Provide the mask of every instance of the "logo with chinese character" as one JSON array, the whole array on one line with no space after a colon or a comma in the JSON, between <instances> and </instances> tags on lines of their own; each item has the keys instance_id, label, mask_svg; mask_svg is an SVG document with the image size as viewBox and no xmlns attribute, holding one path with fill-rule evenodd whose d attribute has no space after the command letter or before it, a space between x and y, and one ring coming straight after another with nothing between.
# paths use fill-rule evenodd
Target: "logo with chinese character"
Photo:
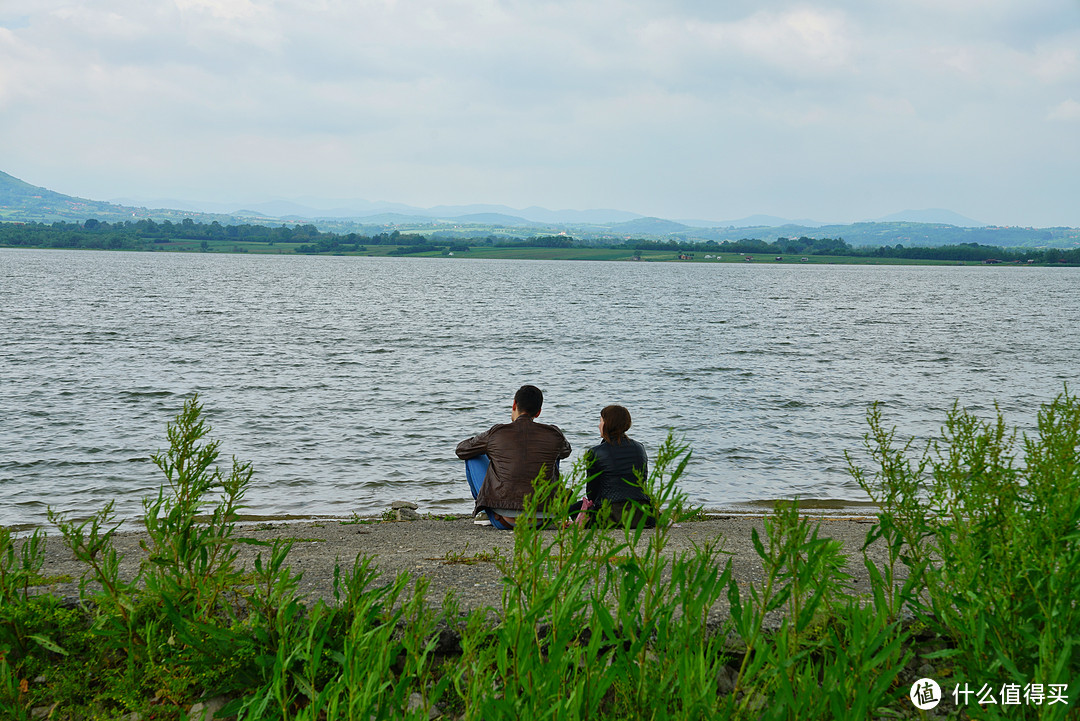
<instances>
[{"instance_id":1,"label":"logo with chinese character","mask_svg":"<svg viewBox=\"0 0 1080 721\"><path fill-rule=\"evenodd\" d=\"M1000 688L987 684L980 684L978 689L966 682L955 686L952 693L957 706L971 704L973 700L978 706L995 705L1043 705L1068 704L1068 684L1055 684L1029 683L1022 687L1017 683L1010 682L1002 684ZM912 694L913 702L915 691L913 687Z\"/></svg>"},{"instance_id":2,"label":"logo with chinese character","mask_svg":"<svg viewBox=\"0 0 1080 721\"><path fill-rule=\"evenodd\" d=\"M929 710L934 708L941 702L941 691L939 686L934 680L927 678L922 678L915 682L912 687L909 695L912 702L919 710Z\"/></svg>"}]
</instances>

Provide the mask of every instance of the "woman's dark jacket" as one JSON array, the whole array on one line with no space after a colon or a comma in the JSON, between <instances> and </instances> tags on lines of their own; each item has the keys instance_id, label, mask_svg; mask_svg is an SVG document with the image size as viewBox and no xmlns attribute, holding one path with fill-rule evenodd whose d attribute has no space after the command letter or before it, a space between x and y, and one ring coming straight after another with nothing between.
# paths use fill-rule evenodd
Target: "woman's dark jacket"
<instances>
[{"instance_id":1,"label":"woman's dark jacket","mask_svg":"<svg viewBox=\"0 0 1080 721\"><path fill-rule=\"evenodd\" d=\"M622 437L621 443L613 444L605 440L587 452L588 466L588 474L595 477L587 482L586 495L592 502L599 505L604 499L614 504L629 500L648 504L650 501L640 486L648 474L648 461L646 452L642 444L627 437Z\"/></svg>"}]
</instances>

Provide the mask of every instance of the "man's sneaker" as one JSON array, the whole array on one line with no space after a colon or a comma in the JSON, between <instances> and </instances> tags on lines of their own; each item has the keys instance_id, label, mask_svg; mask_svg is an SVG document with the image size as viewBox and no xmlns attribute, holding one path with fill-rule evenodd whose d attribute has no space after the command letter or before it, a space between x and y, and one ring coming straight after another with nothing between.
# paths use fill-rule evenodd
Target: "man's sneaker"
<instances>
[{"instance_id":1,"label":"man's sneaker","mask_svg":"<svg viewBox=\"0 0 1080 721\"><path fill-rule=\"evenodd\" d=\"M476 515L473 521L474 525L483 526L490 526L491 522L485 512L482 511Z\"/></svg>"}]
</instances>

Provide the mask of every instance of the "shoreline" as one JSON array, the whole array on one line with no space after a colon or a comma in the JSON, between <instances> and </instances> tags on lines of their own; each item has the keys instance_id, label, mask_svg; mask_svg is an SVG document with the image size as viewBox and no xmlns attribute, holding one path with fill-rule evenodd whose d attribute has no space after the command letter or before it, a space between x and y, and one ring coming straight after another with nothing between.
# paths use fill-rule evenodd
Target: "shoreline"
<instances>
[{"instance_id":1,"label":"shoreline","mask_svg":"<svg viewBox=\"0 0 1080 721\"><path fill-rule=\"evenodd\" d=\"M666 263L697 265L801 266L838 265L861 266L912 266L1018 268L1078 267L1076 263L1058 262L1023 263L1010 261L956 260L850 255L808 255L804 261L799 253L776 260L775 253L759 252L752 254L761 257L748 262L744 252L719 251L716 257L680 259L677 250L648 250L635 262L632 250L603 247L582 247L562 249L526 248L527 253L518 248L486 248L477 245L470 254L446 255L434 251L392 256L389 251L403 246L378 246L376 250L307 253L301 253L288 246L298 243L282 243L271 246L265 243L247 242L236 243L215 241L215 247L206 251L199 250L192 242L179 242L171 247L164 245L148 249L35 246L0 244L0 250L95 251L111 253L145 253L195 255L243 255L260 256L381 258L386 259L414 258L450 262L462 260L585 261L614 262ZM1048 250L1044 248L1015 248L1001 247L1002 251ZM1053 250L1070 251L1071 247Z\"/></svg>"},{"instance_id":2,"label":"shoreline","mask_svg":"<svg viewBox=\"0 0 1080 721\"><path fill-rule=\"evenodd\" d=\"M329 519L281 522L264 521L237 528L237 535L262 541L293 540L286 564L302 576L298 589L306 604L321 599L332 604L335 565L346 571L358 555L372 556L384 583L405 572L414 583L421 575L429 581L428 602L440 606L447 592L454 592L462 611L500 606L504 583L494 559L512 559L515 534L475 524L470 516L383 522L377 519ZM712 542L717 544L716 563L721 568L731 559L734 576L742 587L762 580L761 563L751 540L752 528L763 534L763 516L723 514L673 525L664 554L668 558ZM854 593L870 593L869 577L859 553L875 517L869 516L838 517L802 514L819 524L822 535L842 542ZM78 598L79 579L85 568L75 560L58 531L47 535L46 557L41 573L47 582L35 588L38 594L50 593L69 602ZM145 553L138 547L146 532L117 531L112 538L121 557L120 575L132 579ZM239 545L238 565L249 570L258 552L267 553L267 547ZM879 566L886 560L884 544L879 540L865 552ZM726 618L728 611L726 598L709 615ZM644 549L654 531L644 532L637 546ZM540 532L553 540L558 531L547 530ZM619 539L622 531L611 531Z\"/></svg>"},{"instance_id":3,"label":"shoreline","mask_svg":"<svg viewBox=\"0 0 1080 721\"><path fill-rule=\"evenodd\" d=\"M331 513L290 514L286 513L259 514L255 513L242 513L237 516L237 528L241 529L262 523L284 524L315 523L353 523L376 522L384 519L380 513L357 514L347 517ZM880 508L870 501L814 500L799 500L800 515L808 517L834 520L875 518ZM700 507L703 519L712 519L723 516L757 518L769 516L777 503L790 502L794 499L772 499L740 502L713 507ZM48 533L59 533L53 523L0 523L0 527L8 528L15 538L22 538L36 530L42 530ZM454 511L441 512L433 511L421 511L421 519L435 520L467 517L467 513ZM142 523L142 517L133 517L119 520L118 533L138 533ZM75 516L70 520L81 521L92 517L88 516Z\"/></svg>"}]
</instances>

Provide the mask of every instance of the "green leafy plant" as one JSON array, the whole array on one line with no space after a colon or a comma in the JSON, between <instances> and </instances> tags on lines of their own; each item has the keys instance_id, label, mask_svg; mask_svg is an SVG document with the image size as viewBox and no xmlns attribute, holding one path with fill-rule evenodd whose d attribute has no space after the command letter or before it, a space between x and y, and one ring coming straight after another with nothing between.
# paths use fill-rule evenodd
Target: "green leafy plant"
<instances>
[{"instance_id":1,"label":"green leafy plant","mask_svg":"<svg viewBox=\"0 0 1080 721\"><path fill-rule=\"evenodd\" d=\"M501 550L497 548L492 551L479 551L469 554L469 543L466 542L464 549L460 551L452 549L446 551L444 555L441 559L428 559L431 560L440 560L447 565L474 565L478 563L496 563L500 560L502 555Z\"/></svg>"},{"instance_id":2,"label":"green leafy plant","mask_svg":"<svg viewBox=\"0 0 1080 721\"><path fill-rule=\"evenodd\" d=\"M679 523L690 522L700 522L709 520L709 516L708 513L704 507L699 506L697 507L690 507L684 510L677 520Z\"/></svg>"},{"instance_id":3,"label":"green leafy plant","mask_svg":"<svg viewBox=\"0 0 1080 721\"><path fill-rule=\"evenodd\" d=\"M677 486L691 459L689 448L669 435L641 484L651 499L656 528L644 528L644 514L624 514L619 526L567 524L569 504L587 485L587 470L577 463L560 483L540 478L514 531L513 552L446 552L446 563L491 561L504 580L501 604L463 616L452 594L432 604L426 577L382 579L371 557L334 570L334 602L304 600L299 576L288 563L293 541L278 538L243 565L236 516L252 478L250 465L235 462L228 477L216 469L217 447L193 397L169 429L170 449L154 456L166 479L157 497L146 500L148 561L132 574L117 550L112 505L78 523L53 513L68 546L85 567L78 606L64 606L35 584L42 566L44 533L18 541L0 528L0 706L21 720L37 705L71 717L179 718L200 697L225 692L232 700L220 714L241 719L427 719L433 712L466 719L563 719L600 718L865 719L912 716L903 675L921 661L944 662L955 681L1061 683L1075 700L1078 624L1073 578L1080 569L1080 404L1067 393L1041 410L1038 434L1021 442L998 420L987 424L953 408L941 438L916 459L882 424L880 407L870 408L867 444L879 469L864 473L849 459L853 474L882 507L860 559L869 573L871 593L863 598L852 591L844 549L790 503L781 503L750 536L761 564L760 582L739 585L716 537L677 553L670 550L674 525L698 514ZM979 715L1060 719L1075 713L1075 704L978 708ZM879 544L886 550L881 568L869 559ZM443 642L453 628L461 648ZM726 595L731 614L717 613Z\"/></svg>"},{"instance_id":4,"label":"green leafy plant","mask_svg":"<svg viewBox=\"0 0 1080 721\"><path fill-rule=\"evenodd\" d=\"M1075 672L1080 666L1080 609L1076 605L1075 579L1080 567L1080 401L1066 390L1038 413L1037 434L1022 437L1023 457L1017 458L1017 433L1008 431L1000 409L993 421L984 421L954 405L948 416L940 440L928 444L917 463L906 458L911 441L896 449L893 431L885 431L877 407L870 411L867 445L882 467L872 478L856 469L853 474L882 509L872 536L886 538L892 561L899 560L909 567L909 581L890 603L890 612L895 615L898 601L912 608L949 646L925 656L930 659L949 659L959 680L993 684L1065 684L1074 699L1080 688ZM1064 704L1010 708L1010 714L1044 718L1063 718L1069 710Z\"/></svg>"},{"instance_id":5,"label":"green leafy plant","mask_svg":"<svg viewBox=\"0 0 1080 721\"><path fill-rule=\"evenodd\" d=\"M199 621L218 611L220 598L240 580L240 573L235 563L239 553L238 544L260 542L235 536L238 513L253 475L252 465L233 459L231 473L226 478L215 465L219 454L220 441L203 442L210 429L202 419L202 407L196 394L186 401L182 411L168 427L169 450L152 455L152 459L167 478L156 498L144 500L144 523L148 537L141 545L148 555L143 568L148 592L170 599L181 606L190 602ZM219 490L222 495L212 503L208 495Z\"/></svg>"},{"instance_id":6,"label":"green leafy plant","mask_svg":"<svg viewBox=\"0 0 1080 721\"><path fill-rule=\"evenodd\" d=\"M797 502L781 502L764 522L766 539L752 529L752 541L762 564L764 578L760 588L752 584L745 599L733 581L728 588L734 629L746 644L727 707L738 718L804 719L809 718L866 718L893 703L899 695L894 682L908 657L899 623L852 597L845 557L838 541L819 536L820 526L799 515ZM779 617L779 628L767 633L766 620ZM820 687L820 692L806 692Z\"/></svg>"}]
</instances>

